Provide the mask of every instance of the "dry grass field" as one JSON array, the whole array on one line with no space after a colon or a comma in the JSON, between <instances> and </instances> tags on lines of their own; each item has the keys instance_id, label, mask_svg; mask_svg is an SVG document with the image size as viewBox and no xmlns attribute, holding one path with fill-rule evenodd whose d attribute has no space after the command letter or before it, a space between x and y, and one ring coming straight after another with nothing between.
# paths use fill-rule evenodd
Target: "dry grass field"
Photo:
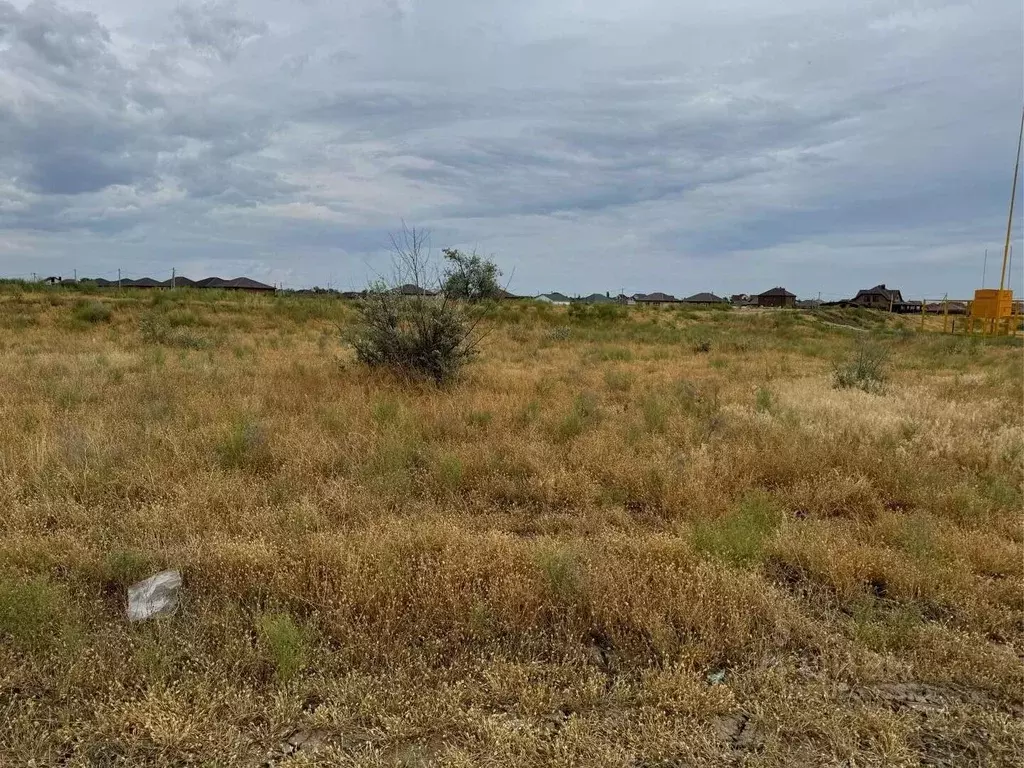
<instances>
[{"instance_id":1,"label":"dry grass field","mask_svg":"<svg viewBox=\"0 0 1024 768\"><path fill-rule=\"evenodd\" d=\"M0 293L0 762L12 766L219 765L488 766L1009 766L1024 754L1024 537L1021 525L1024 436L1022 346L1009 340L969 339L916 330L919 321L853 312L643 310L603 316L506 302L488 322L481 357L452 388L407 383L357 367L340 339L355 313L340 301L173 292L89 296L6 286ZM169 566L183 572L182 606L171 618L129 625L125 615L126 586ZM833 386L833 365L866 344L889 350L889 378L873 391Z\"/></svg>"}]
</instances>

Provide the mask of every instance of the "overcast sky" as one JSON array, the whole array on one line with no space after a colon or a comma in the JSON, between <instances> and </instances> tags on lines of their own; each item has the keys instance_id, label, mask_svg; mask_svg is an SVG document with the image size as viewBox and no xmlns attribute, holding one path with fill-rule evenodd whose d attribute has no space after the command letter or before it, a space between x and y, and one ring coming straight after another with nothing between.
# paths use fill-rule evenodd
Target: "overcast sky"
<instances>
[{"instance_id":1,"label":"overcast sky","mask_svg":"<svg viewBox=\"0 0 1024 768\"><path fill-rule=\"evenodd\" d=\"M840 297L880 282L901 287L908 297L968 294L981 283L983 252L989 248L988 284L998 277L1022 99L1024 55L1021 0L517 0L379 0L182 3L159 0L68 0L62 3L0 0L0 274L129 275L247 276L288 286L360 287L385 268L388 233L404 221L431 230L434 247L455 246L494 255L516 292L758 292L780 284L802 296ZM1024 266L1018 215L1017 255Z\"/></svg>"}]
</instances>

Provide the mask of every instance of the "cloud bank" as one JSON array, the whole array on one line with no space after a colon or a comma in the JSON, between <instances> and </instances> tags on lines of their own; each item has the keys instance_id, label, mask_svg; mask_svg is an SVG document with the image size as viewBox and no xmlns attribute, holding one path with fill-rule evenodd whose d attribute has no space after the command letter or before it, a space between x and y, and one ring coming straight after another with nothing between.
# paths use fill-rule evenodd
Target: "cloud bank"
<instances>
[{"instance_id":1,"label":"cloud bank","mask_svg":"<svg viewBox=\"0 0 1024 768\"><path fill-rule=\"evenodd\" d=\"M270 3L9 2L0 0L0 274L85 274L242 274L295 287L314 284L358 287L384 267L388 232L404 221L431 229L435 246L477 247L514 273L512 290L741 292L784 284L799 295L837 297L878 282L900 285L908 295L965 295L980 285L982 254L989 248L991 277L1001 251L1022 95L1022 7L1016 0L893 0L843 4L826 0L686 2L524 2L495 7L468 0Z\"/></svg>"}]
</instances>

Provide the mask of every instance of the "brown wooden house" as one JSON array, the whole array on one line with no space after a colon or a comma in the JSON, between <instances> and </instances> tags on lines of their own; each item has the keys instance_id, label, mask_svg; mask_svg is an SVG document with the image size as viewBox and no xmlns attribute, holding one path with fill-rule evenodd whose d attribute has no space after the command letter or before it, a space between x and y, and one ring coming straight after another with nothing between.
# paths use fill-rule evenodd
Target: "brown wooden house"
<instances>
[{"instance_id":1,"label":"brown wooden house","mask_svg":"<svg viewBox=\"0 0 1024 768\"><path fill-rule=\"evenodd\" d=\"M757 305L761 307L796 307L796 296L782 287L776 287L757 296Z\"/></svg>"}]
</instances>

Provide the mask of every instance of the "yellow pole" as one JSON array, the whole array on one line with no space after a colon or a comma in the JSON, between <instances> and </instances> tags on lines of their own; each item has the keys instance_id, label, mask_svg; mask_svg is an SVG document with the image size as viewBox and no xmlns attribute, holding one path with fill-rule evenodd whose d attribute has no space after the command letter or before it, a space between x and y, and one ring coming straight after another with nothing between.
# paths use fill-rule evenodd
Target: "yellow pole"
<instances>
[{"instance_id":1,"label":"yellow pole","mask_svg":"<svg viewBox=\"0 0 1024 768\"><path fill-rule=\"evenodd\" d=\"M1024 108L1022 108L1022 113L1013 179L1007 229L1004 247L1004 257L1002 265L1000 284L999 288L1000 292L999 297L1004 288L1009 252L1016 190L1019 171L1022 139L1024 139Z\"/></svg>"}]
</instances>

